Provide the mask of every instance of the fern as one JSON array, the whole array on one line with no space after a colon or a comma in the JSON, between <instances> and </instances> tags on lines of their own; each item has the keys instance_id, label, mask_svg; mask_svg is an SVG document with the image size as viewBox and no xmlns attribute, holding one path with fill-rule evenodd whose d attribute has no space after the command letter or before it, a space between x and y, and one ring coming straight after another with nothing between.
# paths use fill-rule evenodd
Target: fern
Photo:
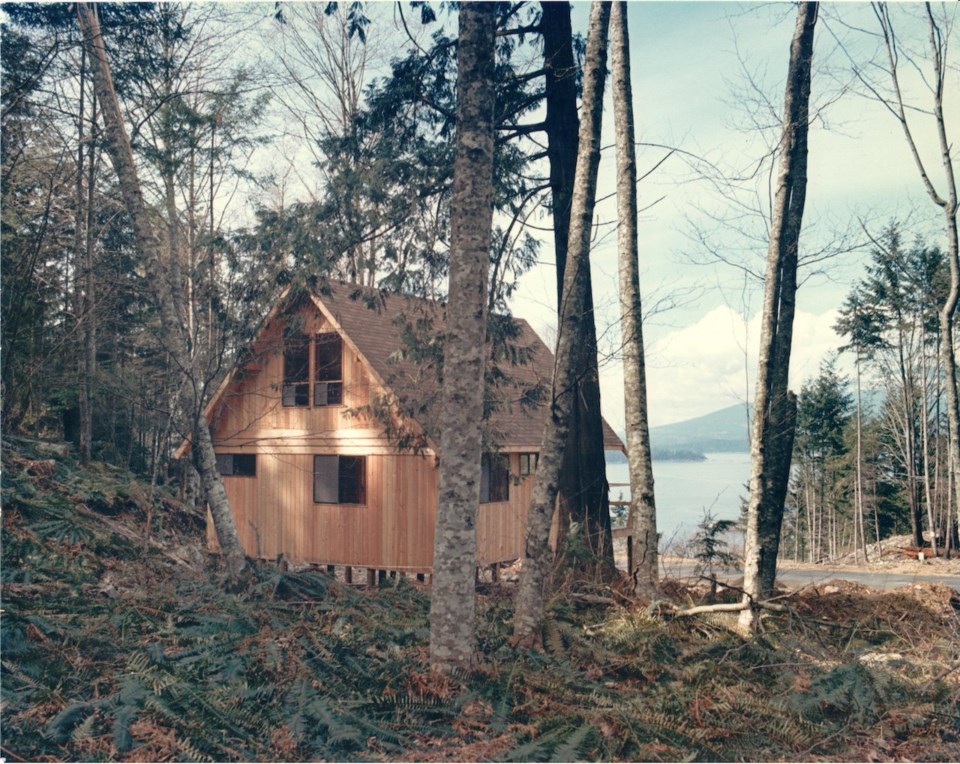
<instances>
[{"instance_id":1,"label":"fern","mask_svg":"<svg viewBox=\"0 0 960 764\"><path fill-rule=\"evenodd\" d=\"M306 707L307 716L319 723L326 732L324 744L334 750L354 750L360 748L364 739L363 729L356 725L350 717L342 715L332 709L328 700L319 696Z\"/></svg>"},{"instance_id":2,"label":"fern","mask_svg":"<svg viewBox=\"0 0 960 764\"><path fill-rule=\"evenodd\" d=\"M588 748L589 739L596 736L596 731L592 724L584 723L575 729L556 746L549 761L562 762L580 761L588 757L589 746Z\"/></svg>"},{"instance_id":3,"label":"fern","mask_svg":"<svg viewBox=\"0 0 960 764\"><path fill-rule=\"evenodd\" d=\"M88 740L93 736L94 723L98 717L95 710L84 718L70 733L69 737L70 741L76 743Z\"/></svg>"},{"instance_id":4,"label":"fern","mask_svg":"<svg viewBox=\"0 0 960 764\"><path fill-rule=\"evenodd\" d=\"M883 698L873 673L858 661L841 665L814 679L809 690L792 696L789 702L790 707L802 717L815 720L832 722L838 725L852 719L861 723L869 723L880 718L883 713Z\"/></svg>"},{"instance_id":5,"label":"fern","mask_svg":"<svg viewBox=\"0 0 960 764\"><path fill-rule=\"evenodd\" d=\"M119 753L123 754L131 750L134 745L134 740L129 727L136 721L139 716L139 709L128 705L124 705L115 712L111 731L115 747Z\"/></svg>"},{"instance_id":6,"label":"fern","mask_svg":"<svg viewBox=\"0 0 960 764\"><path fill-rule=\"evenodd\" d=\"M566 726L561 726L546 733L537 736L525 743L510 750L501 760L508 762L541 762L552 761L554 752L564 740L564 736L570 734L570 728Z\"/></svg>"},{"instance_id":7,"label":"fern","mask_svg":"<svg viewBox=\"0 0 960 764\"><path fill-rule=\"evenodd\" d=\"M45 736L58 743L64 743L71 738L74 729L85 721L93 713L94 707L92 703L78 702L71 704L57 714L48 724L44 731Z\"/></svg>"}]
</instances>

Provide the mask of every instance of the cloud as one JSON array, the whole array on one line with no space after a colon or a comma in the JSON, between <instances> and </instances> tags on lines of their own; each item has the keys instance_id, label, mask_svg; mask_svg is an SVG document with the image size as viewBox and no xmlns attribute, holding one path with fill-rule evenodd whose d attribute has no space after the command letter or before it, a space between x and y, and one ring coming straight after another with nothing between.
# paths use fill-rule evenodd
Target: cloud
<instances>
[{"instance_id":1,"label":"cloud","mask_svg":"<svg viewBox=\"0 0 960 764\"><path fill-rule=\"evenodd\" d=\"M647 350L648 407L652 426L696 417L752 398L755 384L760 331L760 313L754 314L746 323L740 314L725 305L709 311L691 325L666 332L652 339ZM821 313L798 311L795 319L790 381L791 388L797 391L806 379L817 374L821 362L837 349L841 342L832 328L837 318L837 310L828 310ZM606 364L601 371L601 394L605 416L616 429L622 429L624 418L622 364L619 359ZM841 358L841 370L847 367Z\"/></svg>"}]
</instances>

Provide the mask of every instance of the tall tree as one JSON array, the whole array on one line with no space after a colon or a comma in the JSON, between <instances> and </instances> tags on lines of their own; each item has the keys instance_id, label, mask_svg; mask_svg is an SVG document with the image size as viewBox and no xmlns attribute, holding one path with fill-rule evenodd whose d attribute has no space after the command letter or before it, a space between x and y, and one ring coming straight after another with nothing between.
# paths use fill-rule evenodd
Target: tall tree
<instances>
[{"instance_id":1,"label":"tall tree","mask_svg":"<svg viewBox=\"0 0 960 764\"><path fill-rule=\"evenodd\" d=\"M847 338L849 342L840 348L840 352L850 351L854 353L856 383L855 414L855 504L864 560L868 561L867 556L865 526L865 494L864 471L862 372L864 361L872 357L874 352L882 343L879 330L880 316L867 302L862 287L857 287L848 296L834 329L839 334Z\"/></svg>"},{"instance_id":2,"label":"tall tree","mask_svg":"<svg viewBox=\"0 0 960 764\"><path fill-rule=\"evenodd\" d=\"M480 497L481 451L481 422L483 411L487 286L493 210L494 92L494 68L496 3L466 3L460 7L458 61L456 150L451 225L451 258L444 356L439 481L430 616L430 663L436 671L469 666L474 649L476 538L476 519Z\"/></svg>"},{"instance_id":3,"label":"tall tree","mask_svg":"<svg viewBox=\"0 0 960 764\"><path fill-rule=\"evenodd\" d=\"M577 368L575 343L580 335L579 322L593 318L584 315L587 289L586 266L590 250L590 238L600 157L600 138L610 7L607 2L594 2L591 7L586 55L584 63L583 116L580 124L576 171L571 208L569 247L560 306L562 311L558 331L554 379L552 383L549 412L545 425L538 467L528 514L523 563L515 610L514 638L523 642L539 641L539 626L543 612L547 568L550 557L548 540L557 496L563 450L569 430Z\"/></svg>"},{"instance_id":4,"label":"tall tree","mask_svg":"<svg viewBox=\"0 0 960 764\"><path fill-rule=\"evenodd\" d=\"M851 398L847 391L848 380L836 373L835 362L833 358L821 365L819 376L805 383L799 395L794 455L797 461L798 490L806 505L808 520L808 536L814 559L820 559L816 551L822 547L824 521L826 517L828 547L832 557L838 550L837 538L841 511L847 506L848 494L845 483L840 474L849 468L841 463L847 449L844 434L850 418Z\"/></svg>"},{"instance_id":5,"label":"tall tree","mask_svg":"<svg viewBox=\"0 0 960 764\"><path fill-rule=\"evenodd\" d=\"M587 261L585 275L587 289L584 319L579 328L581 334L574 344L577 349L577 367L575 401L563 462L559 492L560 538L561 543L571 521L578 525L592 554L592 567L600 566L601 571L613 571L608 489L604 456L598 364L598 351L590 268ZM545 118L542 127L546 133L557 284L558 313L560 317L564 276L568 253L571 206L577 157L578 125L576 94L577 65L574 58L570 3L565 2L542 2L539 29L543 38Z\"/></svg>"},{"instance_id":6,"label":"tall tree","mask_svg":"<svg viewBox=\"0 0 960 764\"><path fill-rule=\"evenodd\" d=\"M926 505L930 530L948 524L936 521L937 507L946 492L934 490L934 478L940 474L936 466L931 470L931 461L941 464L942 438L938 437L942 420L942 365L929 357L931 349L939 347L939 306L943 304L949 285L947 258L940 249L924 246L919 240L909 248L904 246L897 224L891 224L880 237L875 238L866 278L852 291L837 327L851 338L850 345L880 374L887 392L883 421L908 515L913 542L917 546L923 546L923 505ZM940 484L947 483L946 477L941 477Z\"/></svg>"},{"instance_id":7,"label":"tall tree","mask_svg":"<svg viewBox=\"0 0 960 764\"><path fill-rule=\"evenodd\" d=\"M808 120L814 33L818 10L818 3L799 3L787 75L779 169L772 215L764 288L764 297L751 445L751 476L744 550L744 609L741 613L740 626L751 630L756 623L752 603L761 598L772 586L776 563L796 418L796 399L787 390L797 283L798 245L806 192Z\"/></svg>"},{"instance_id":8,"label":"tall tree","mask_svg":"<svg viewBox=\"0 0 960 764\"><path fill-rule=\"evenodd\" d=\"M613 4L610 25L613 99L616 137L619 274L624 377L625 414L631 502L629 520L632 542L633 570L629 571L636 593L652 598L658 588L658 538L647 404L641 301L639 282L637 222L638 211L634 121L626 2L619 0Z\"/></svg>"},{"instance_id":9,"label":"tall tree","mask_svg":"<svg viewBox=\"0 0 960 764\"><path fill-rule=\"evenodd\" d=\"M146 206L120 108L95 6L82 2L77 8L78 20L92 65L92 77L103 120L105 148L113 163L137 245L151 278L160 315L161 342L182 374L181 386L192 388L192 415L195 430L193 448L229 579L238 580L245 566L245 557L229 502L218 471L208 422L203 410L205 386L197 374L183 312L183 305L175 265L166 258Z\"/></svg>"},{"instance_id":10,"label":"tall tree","mask_svg":"<svg viewBox=\"0 0 960 764\"><path fill-rule=\"evenodd\" d=\"M883 3L876 3L872 5L881 33L887 60L886 71L890 81L890 92L882 96L876 88L870 88L872 95L880 99L900 124L907 144L926 193L932 202L942 210L947 243L947 259L950 276L950 286L939 313L940 352L946 393L949 459L952 472L957 519L960 524L960 402L954 333L955 318L960 298L960 240L958 236L958 196L954 154L944 113L945 84L949 65L947 54L950 38L955 33L953 22L948 18L938 21L929 2L924 4L927 25L929 57L927 62L921 62L904 50L902 41L896 35L889 6ZM902 59L918 69L921 63L925 63L928 69L924 78L932 99L930 106L942 170L942 181L935 183L918 149L915 129L909 118L900 83L900 67ZM869 87L872 83L858 70L862 81Z\"/></svg>"}]
</instances>

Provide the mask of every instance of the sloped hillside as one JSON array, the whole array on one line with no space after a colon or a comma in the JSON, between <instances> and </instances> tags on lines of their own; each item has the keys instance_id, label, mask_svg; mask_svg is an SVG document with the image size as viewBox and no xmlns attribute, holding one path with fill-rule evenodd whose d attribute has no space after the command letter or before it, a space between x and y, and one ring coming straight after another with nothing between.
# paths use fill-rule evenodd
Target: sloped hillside
<instances>
[{"instance_id":1,"label":"sloped hillside","mask_svg":"<svg viewBox=\"0 0 960 764\"><path fill-rule=\"evenodd\" d=\"M344 587L317 571L283 572L271 564L258 566L243 592L223 592L201 545L202 518L162 492L153 497L129 475L101 464L81 471L63 448L24 441L3 441L2 755L7 761L602 760L959 760L958 596L943 586L881 594L840 586L785 598L789 613L765 618L763 635L747 641L730 631L727 615L678 619L675 606L698 601L696 593L667 583L668 598L649 607L636 606L616 591L565 587L552 603L541 652L512 648L510 590L487 588L479 596L477 669L451 678L433 676L426 667L428 594L403 580L373 591Z\"/></svg>"},{"instance_id":2,"label":"sloped hillside","mask_svg":"<svg viewBox=\"0 0 960 764\"><path fill-rule=\"evenodd\" d=\"M749 452L748 409L744 404L736 404L696 418L651 428L651 443L654 448L661 451L722 452Z\"/></svg>"}]
</instances>

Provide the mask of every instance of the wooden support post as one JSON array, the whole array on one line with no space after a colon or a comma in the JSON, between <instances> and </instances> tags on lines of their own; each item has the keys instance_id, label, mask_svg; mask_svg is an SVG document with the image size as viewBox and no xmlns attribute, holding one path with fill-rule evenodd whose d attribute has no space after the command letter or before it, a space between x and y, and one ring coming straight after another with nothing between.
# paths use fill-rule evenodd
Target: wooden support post
<instances>
[{"instance_id":1,"label":"wooden support post","mask_svg":"<svg viewBox=\"0 0 960 764\"><path fill-rule=\"evenodd\" d=\"M499 580L499 575L500 567L499 563L494 563L491 567L491 578L493 583L497 583Z\"/></svg>"},{"instance_id":2,"label":"wooden support post","mask_svg":"<svg viewBox=\"0 0 960 764\"><path fill-rule=\"evenodd\" d=\"M371 588L375 587L377 582L376 579L376 570L372 568L367 568L367 586Z\"/></svg>"},{"instance_id":3,"label":"wooden support post","mask_svg":"<svg viewBox=\"0 0 960 764\"><path fill-rule=\"evenodd\" d=\"M348 565L344 567L344 579L345 583L349 584L353 584L353 579L352 566Z\"/></svg>"},{"instance_id":4,"label":"wooden support post","mask_svg":"<svg viewBox=\"0 0 960 764\"><path fill-rule=\"evenodd\" d=\"M633 549L632 536L626 536L627 554L627 574L632 578L634 568L633 563Z\"/></svg>"}]
</instances>

